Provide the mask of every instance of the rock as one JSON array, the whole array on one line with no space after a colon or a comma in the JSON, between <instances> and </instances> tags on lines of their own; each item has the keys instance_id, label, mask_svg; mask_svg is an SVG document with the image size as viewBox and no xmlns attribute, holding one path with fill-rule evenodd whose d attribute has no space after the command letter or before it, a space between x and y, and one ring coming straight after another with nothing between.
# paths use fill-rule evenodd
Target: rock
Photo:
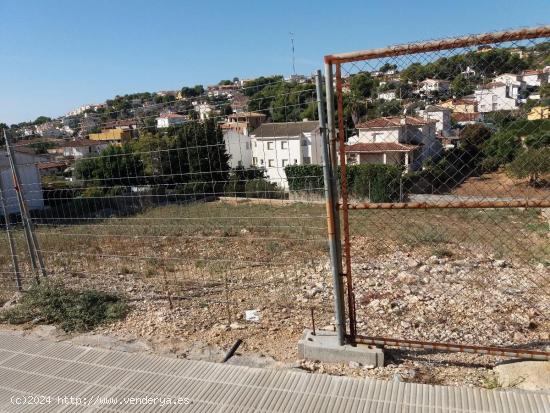
<instances>
[{"instance_id":1,"label":"rock","mask_svg":"<svg viewBox=\"0 0 550 413\"><path fill-rule=\"evenodd\" d=\"M418 276L414 274L407 272L399 272L397 276L397 281L401 282L405 284L412 284L417 282L418 280Z\"/></svg>"},{"instance_id":2,"label":"rock","mask_svg":"<svg viewBox=\"0 0 550 413\"><path fill-rule=\"evenodd\" d=\"M395 373L393 376L392 380L395 382L402 382L403 380L400 374L399 373Z\"/></svg>"},{"instance_id":3,"label":"rock","mask_svg":"<svg viewBox=\"0 0 550 413\"><path fill-rule=\"evenodd\" d=\"M418 268L418 271L425 273L429 273L430 271L430 267L427 265L423 265Z\"/></svg>"},{"instance_id":4,"label":"rock","mask_svg":"<svg viewBox=\"0 0 550 413\"><path fill-rule=\"evenodd\" d=\"M522 361L520 362L509 363L498 365L494 370L498 376L498 380L502 387L511 387L526 390L536 391L543 390L550 390L550 361Z\"/></svg>"},{"instance_id":5,"label":"rock","mask_svg":"<svg viewBox=\"0 0 550 413\"><path fill-rule=\"evenodd\" d=\"M6 302L4 304L2 307L2 309L6 310L11 308L17 305L19 302L22 296L23 295L19 292L15 292L12 297Z\"/></svg>"},{"instance_id":6,"label":"rock","mask_svg":"<svg viewBox=\"0 0 550 413\"><path fill-rule=\"evenodd\" d=\"M508 263L504 260L496 260L493 262L493 266L497 268L504 268L508 266Z\"/></svg>"},{"instance_id":7,"label":"rock","mask_svg":"<svg viewBox=\"0 0 550 413\"><path fill-rule=\"evenodd\" d=\"M304 298L313 298L318 294L324 291L323 290L321 287L315 286L315 287L305 292L304 296L306 297Z\"/></svg>"},{"instance_id":8,"label":"rock","mask_svg":"<svg viewBox=\"0 0 550 413\"><path fill-rule=\"evenodd\" d=\"M229 327L230 327L231 330L241 330L247 328L243 325L235 322L236 323L231 323Z\"/></svg>"},{"instance_id":9,"label":"rock","mask_svg":"<svg viewBox=\"0 0 550 413\"><path fill-rule=\"evenodd\" d=\"M350 361L348 364L349 367L352 368L360 368L361 366L361 364L355 361Z\"/></svg>"},{"instance_id":10,"label":"rock","mask_svg":"<svg viewBox=\"0 0 550 413\"><path fill-rule=\"evenodd\" d=\"M249 232L249 230L245 228L242 228L240 231L241 234L248 234Z\"/></svg>"},{"instance_id":11,"label":"rock","mask_svg":"<svg viewBox=\"0 0 550 413\"><path fill-rule=\"evenodd\" d=\"M230 328L231 327L225 324L215 324L212 328L212 330L219 331L228 331Z\"/></svg>"}]
</instances>

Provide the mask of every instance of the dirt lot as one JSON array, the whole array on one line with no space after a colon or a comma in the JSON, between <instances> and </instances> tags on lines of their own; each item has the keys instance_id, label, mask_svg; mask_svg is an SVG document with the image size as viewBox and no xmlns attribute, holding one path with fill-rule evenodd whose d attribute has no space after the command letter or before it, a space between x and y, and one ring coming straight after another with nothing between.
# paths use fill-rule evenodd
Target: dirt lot
<instances>
[{"instance_id":1,"label":"dirt lot","mask_svg":"<svg viewBox=\"0 0 550 413\"><path fill-rule=\"evenodd\" d=\"M38 224L37 229L49 274L77 288L96 288L120 293L129 299L133 310L125 320L93 332L127 342L145 342L147 351L170 353L179 357L216 359L240 337L244 342L239 354L314 371L400 379L436 383L495 386L491 369L499 359L476 355L391 351L385 368L371 369L361 366L325 365L297 360L296 343L304 328L310 328L312 307L318 328L332 329L332 302L323 205L274 203L266 205L229 205L221 202L196 205L157 207L137 216L108 218ZM550 288L548 269L550 250L548 223L537 210L473 210L427 211L353 211L350 218L354 278L359 330L364 333L417 339L455 341L473 344L520 344L535 348L548 347ZM5 298L12 283L6 245L0 245ZM259 309L260 322L244 321L244 311ZM19 250L23 260L25 247L21 232L17 232ZM25 260L25 283L33 277Z\"/></svg>"},{"instance_id":2,"label":"dirt lot","mask_svg":"<svg viewBox=\"0 0 550 413\"><path fill-rule=\"evenodd\" d=\"M550 198L550 186L540 188L536 188L528 185L528 179L515 179L508 176L503 172L487 173L479 177L473 177L468 179L453 192L453 194L467 196L505 197L522 198L533 198L546 199ZM546 178L550 179L550 176Z\"/></svg>"}]
</instances>

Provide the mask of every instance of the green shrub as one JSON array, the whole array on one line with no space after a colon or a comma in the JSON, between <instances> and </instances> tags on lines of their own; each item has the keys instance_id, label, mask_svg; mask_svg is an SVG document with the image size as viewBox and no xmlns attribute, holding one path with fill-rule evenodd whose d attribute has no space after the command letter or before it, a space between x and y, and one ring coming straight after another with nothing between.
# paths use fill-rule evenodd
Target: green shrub
<instances>
[{"instance_id":1,"label":"green shrub","mask_svg":"<svg viewBox=\"0 0 550 413\"><path fill-rule=\"evenodd\" d=\"M280 199L285 197L284 191L283 191L278 188L276 184L260 178L261 179L254 179L246 182L245 187L245 191L246 197L251 198L263 198Z\"/></svg>"},{"instance_id":2,"label":"green shrub","mask_svg":"<svg viewBox=\"0 0 550 413\"><path fill-rule=\"evenodd\" d=\"M403 170L401 166L391 165L365 164L359 165L349 165L346 169L346 174L348 190L351 196L362 198L369 198L371 202L389 202L399 200L400 188L400 181ZM292 191L324 192L323 166L319 165L293 165L285 167L285 171L289 185L289 189ZM340 178L340 167L336 172L338 180Z\"/></svg>"},{"instance_id":3,"label":"green shrub","mask_svg":"<svg viewBox=\"0 0 550 413\"><path fill-rule=\"evenodd\" d=\"M500 166L514 159L521 147L521 143L516 131L510 130L504 130L495 134L487 141L483 144L483 153L486 157L490 157L494 159L494 162L498 162Z\"/></svg>"},{"instance_id":4,"label":"green shrub","mask_svg":"<svg viewBox=\"0 0 550 413\"><path fill-rule=\"evenodd\" d=\"M22 297L20 302L13 308L0 312L0 321L17 324L36 320L41 323L58 325L66 331L77 331L82 332L91 330L99 325L115 321L124 317L127 312L127 304L115 295L93 290L86 290L80 291L68 289L59 281L43 279L40 283L34 282L29 289Z\"/></svg>"},{"instance_id":5,"label":"green shrub","mask_svg":"<svg viewBox=\"0 0 550 413\"><path fill-rule=\"evenodd\" d=\"M347 168L347 177L349 190L355 197L362 198L368 198L370 202L392 202L400 200L400 183L403 169L399 166L371 164L362 164L360 165L352 165Z\"/></svg>"},{"instance_id":6,"label":"green shrub","mask_svg":"<svg viewBox=\"0 0 550 413\"><path fill-rule=\"evenodd\" d=\"M324 188L323 169L323 165L293 165L285 167L285 172L289 186L290 191L312 191L323 192Z\"/></svg>"},{"instance_id":7,"label":"green shrub","mask_svg":"<svg viewBox=\"0 0 550 413\"><path fill-rule=\"evenodd\" d=\"M529 178L530 185L535 186L539 185L543 176L550 173L550 147L535 149L529 149L522 152L508 165L507 170L508 174L517 178Z\"/></svg>"},{"instance_id":8,"label":"green shrub","mask_svg":"<svg viewBox=\"0 0 550 413\"><path fill-rule=\"evenodd\" d=\"M84 189L82 193L82 198L102 198L105 196L104 192L102 188L96 187L89 187L85 189Z\"/></svg>"},{"instance_id":9,"label":"green shrub","mask_svg":"<svg viewBox=\"0 0 550 413\"><path fill-rule=\"evenodd\" d=\"M483 172L485 173L492 172L496 171L499 167L501 163L498 158L490 156L490 157L485 158L481 163L481 167Z\"/></svg>"}]
</instances>

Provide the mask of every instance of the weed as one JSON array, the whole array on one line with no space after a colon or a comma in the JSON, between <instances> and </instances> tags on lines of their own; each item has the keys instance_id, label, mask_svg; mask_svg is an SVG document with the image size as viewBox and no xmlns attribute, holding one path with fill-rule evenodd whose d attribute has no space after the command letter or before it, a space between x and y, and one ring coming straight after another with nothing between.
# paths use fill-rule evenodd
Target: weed
<instances>
[{"instance_id":1,"label":"weed","mask_svg":"<svg viewBox=\"0 0 550 413\"><path fill-rule=\"evenodd\" d=\"M431 255L435 256L438 258L449 258L453 256L454 254L452 250L442 247L440 248L436 248L431 251Z\"/></svg>"},{"instance_id":2,"label":"weed","mask_svg":"<svg viewBox=\"0 0 550 413\"><path fill-rule=\"evenodd\" d=\"M39 284L34 281L29 289L22 297L20 302L14 307L0 313L0 320L13 324L19 324L35 320L41 323L58 325L66 331L89 331L99 325L115 321L124 317L128 309L125 302L115 295L93 290L78 291L65 288L61 282L53 280L42 280Z\"/></svg>"},{"instance_id":3,"label":"weed","mask_svg":"<svg viewBox=\"0 0 550 413\"><path fill-rule=\"evenodd\" d=\"M486 388L487 389L496 389L501 388L503 387L501 382L500 382L496 376L492 375L484 378L482 382L482 387Z\"/></svg>"},{"instance_id":4,"label":"weed","mask_svg":"<svg viewBox=\"0 0 550 413\"><path fill-rule=\"evenodd\" d=\"M131 270L127 267L126 266L122 266L120 271L122 275L123 274L126 275L131 274Z\"/></svg>"}]
</instances>

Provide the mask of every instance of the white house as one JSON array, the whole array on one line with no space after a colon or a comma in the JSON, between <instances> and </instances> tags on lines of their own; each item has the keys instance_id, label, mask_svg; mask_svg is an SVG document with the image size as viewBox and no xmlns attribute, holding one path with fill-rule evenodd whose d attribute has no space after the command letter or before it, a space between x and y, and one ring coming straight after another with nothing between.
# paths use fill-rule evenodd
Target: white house
<instances>
[{"instance_id":1,"label":"white house","mask_svg":"<svg viewBox=\"0 0 550 413\"><path fill-rule=\"evenodd\" d=\"M408 116L404 117L387 117L374 119L360 124L356 126L358 131L356 143L346 146L347 161L351 164L373 163L378 164L399 164L404 166L409 170L419 170L424 161L441 153L443 147L436 136L436 120L423 119L416 117Z\"/></svg>"},{"instance_id":2,"label":"white house","mask_svg":"<svg viewBox=\"0 0 550 413\"><path fill-rule=\"evenodd\" d=\"M456 122L458 124L462 126L478 123L483 121L483 114L479 112L463 113L457 112L452 114L452 120Z\"/></svg>"},{"instance_id":3,"label":"white house","mask_svg":"<svg viewBox=\"0 0 550 413\"><path fill-rule=\"evenodd\" d=\"M494 82L479 86L474 93L475 99L478 104L478 111L483 113L502 110L513 110L518 108L518 100L520 91L518 86L513 84L507 85L501 82Z\"/></svg>"},{"instance_id":4,"label":"white house","mask_svg":"<svg viewBox=\"0 0 550 413\"><path fill-rule=\"evenodd\" d=\"M380 92L379 91L378 97L379 99L388 100L394 100L397 98L396 94L396 90L386 90L388 91Z\"/></svg>"},{"instance_id":5,"label":"white house","mask_svg":"<svg viewBox=\"0 0 550 413\"><path fill-rule=\"evenodd\" d=\"M243 168L248 168L252 166L252 148L251 137L248 135L233 129L226 129L223 133L223 138L227 153L230 155L229 162L229 166L232 168L242 167Z\"/></svg>"},{"instance_id":6,"label":"white house","mask_svg":"<svg viewBox=\"0 0 550 413\"><path fill-rule=\"evenodd\" d=\"M172 113L167 113L160 116L156 118L157 128L166 128L182 124L188 121L188 117L180 114Z\"/></svg>"},{"instance_id":7,"label":"white house","mask_svg":"<svg viewBox=\"0 0 550 413\"><path fill-rule=\"evenodd\" d=\"M522 79L522 76L520 75L509 73L504 73L494 78L493 82L499 83L503 83L508 86L514 86L513 89L518 91L518 93L525 88L526 84Z\"/></svg>"},{"instance_id":8,"label":"white house","mask_svg":"<svg viewBox=\"0 0 550 413\"><path fill-rule=\"evenodd\" d=\"M432 79L428 78L420 82L420 87L414 92L419 93L432 94L437 93L442 94L448 92L450 87L450 81L438 79Z\"/></svg>"},{"instance_id":9,"label":"white house","mask_svg":"<svg viewBox=\"0 0 550 413\"><path fill-rule=\"evenodd\" d=\"M27 207L31 210L44 209L44 203L40 175L38 165L40 158L31 154L21 152L15 148L14 152L15 162L18 168L19 175L21 182L22 192L26 201ZM9 159L6 151L0 151L0 183L6 208L8 214L14 214L20 212L16 193L13 184L13 175L9 163ZM0 208L0 216L4 213Z\"/></svg>"},{"instance_id":10,"label":"white house","mask_svg":"<svg viewBox=\"0 0 550 413\"><path fill-rule=\"evenodd\" d=\"M53 122L47 122L36 126L36 133L39 135L43 137L56 138L61 137L65 135L65 132L55 126Z\"/></svg>"},{"instance_id":11,"label":"white house","mask_svg":"<svg viewBox=\"0 0 550 413\"><path fill-rule=\"evenodd\" d=\"M198 112L200 120L205 120L210 118L214 113L214 107L208 103L202 102L203 103L197 102L192 102L195 111Z\"/></svg>"},{"instance_id":12,"label":"white house","mask_svg":"<svg viewBox=\"0 0 550 413\"><path fill-rule=\"evenodd\" d=\"M77 159L94 154L96 154L100 152L107 147L110 143L103 141L99 141L84 139L77 139L79 140L68 141L62 145L63 151L63 156L68 157L72 157Z\"/></svg>"},{"instance_id":13,"label":"white house","mask_svg":"<svg viewBox=\"0 0 550 413\"><path fill-rule=\"evenodd\" d=\"M528 87L539 87L543 84L548 83L549 74L543 70L526 70L522 72L521 79Z\"/></svg>"},{"instance_id":14,"label":"white house","mask_svg":"<svg viewBox=\"0 0 550 413\"><path fill-rule=\"evenodd\" d=\"M251 133L252 153L252 165L265 169L267 179L281 187L286 188L288 184L284 168L289 165L322 164L322 141L318 121L304 121L300 122L276 123L264 123Z\"/></svg>"},{"instance_id":15,"label":"white house","mask_svg":"<svg viewBox=\"0 0 550 413\"><path fill-rule=\"evenodd\" d=\"M252 150L250 133L265 121L266 115L256 112L242 112L232 114L228 116L227 121L221 124L221 128L223 132L224 141L227 152L230 155L229 164L231 168L242 167L247 168L252 165Z\"/></svg>"},{"instance_id":16,"label":"white house","mask_svg":"<svg viewBox=\"0 0 550 413\"><path fill-rule=\"evenodd\" d=\"M451 110L445 107L433 105L428 105L425 109L419 111L419 117L426 120L436 120L436 133L441 136L449 136L451 129Z\"/></svg>"}]
</instances>

